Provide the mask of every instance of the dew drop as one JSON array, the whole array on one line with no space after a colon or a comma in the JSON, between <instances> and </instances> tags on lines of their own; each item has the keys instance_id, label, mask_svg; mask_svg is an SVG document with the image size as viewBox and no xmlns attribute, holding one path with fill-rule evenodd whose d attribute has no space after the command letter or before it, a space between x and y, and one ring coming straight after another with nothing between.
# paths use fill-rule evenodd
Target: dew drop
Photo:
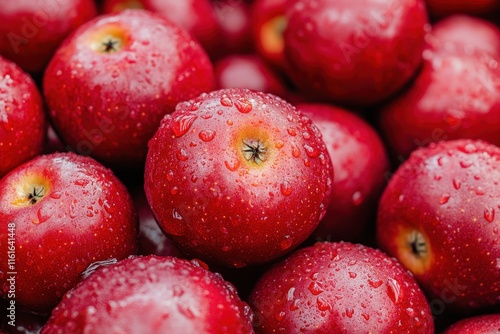
<instances>
[{"instance_id":1,"label":"dew drop","mask_svg":"<svg viewBox=\"0 0 500 334\"><path fill-rule=\"evenodd\" d=\"M287 295L287 301L292 301L294 299L294 295L295 289L296 288L292 287L288 290Z\"/></svg>"},{"instance_id":2,"label":"dew drop","mask_svg":"<svg viewBox=\"0 0 500 334\"><path fill-rule=\"evenodd\" d=\"M414 309L412 308L407 308L405 311L408 316L413 317L415 313Z\"/></svg>"},{"instance_id":3,"label":"dew drop","mask_svg":"<svg viewBox=\"0 0 500 334\"><path fill-rule=\"evenodd\" d=\"M282 250L286 250L286 249L290 248L293 242L293 238L291 236L287 235L281 240L280 245L280 246Z\"/></svg>"},{"instance_id":4,"label":"dew drop","mask_svg":"<svg viewBox=\"0 0 500 334\"><path fill-rule=\"evenodd\" d=\"M288 134L292 136L296 136L296 132L295 128L291 127L290 126L287 130Z\"/></svg>"},{"instance_id":5,"label":"dew drop","mask_svg":"<svg viewBox=\"0 0 500 334\"><path fill-rule=\"evenodd\" d=\"M284 182L280 184L280 190L283 195L288 196L292 193L292 187L288 181L284 181Z\"/></svg>"},{"instance_id":6,"label":"dew drop","mask_svg":"<svg viewBox=\"0 0 500 334\"><path fill-rule=\"evenodd\" d=\"M470 168L468 167L472 166L473 163L469 161L463 161L463 160L459 162L460 166L463 168Z\"/></svg>"},{"instance_id":7,"label":"dew drop","mask_svg":"<svg viewBox=\"0 0 500 334\"><path fill-rule=\"evenodd\" d=\"M239 168L240 164L240 160L236 158L231 158L229 159L224 161L224 164L226 168L230 171L235 171Z\"/></svg>"},{"instance_id":8,"label":"dew drop","mask_svg":"<svg viewBox=\"0 0 500 334\"><path fill-rule=\"evenodd\" d=\"M76 202L74 201L70 203L69 210L69 214L70 218L75 218L77 216L76 213Z\"/></svg>"},{"instance_id":9,"label":"dew drop","mask_svg":"<svg viewBox=\"0 0 500 334\"><path fill-rule=\"evenodd\" d=\"M275 146L277 149L281 149L283 147L285 143L281 140L277 140L275 143Z\"/></svg>"},{"instance_id":10,"label":"dew drop","mask_svg":"<svg viewBox=\"0 0 500 334\"><path fill-rule=\"evenodd\" d=\"M184 291L182 287L178 285L174 285L173 288L173 296L176 297L181 297L184 293Z\"/></svg>"},{"instance_id":11,"label":"dew drop","mask_svg":"<svg viewBox=\"0 0 500 334\"><path fill-rule=\"evenodd\" d=\"M314 295L318 295L325 291L324 290L319 283L315 282L311 282L308 288L310 292Z\"/></svg>"},{"instance_id":12,"label":"dew drop","mask_svg":"<svg viewBox=\"0 0 500 334\"><path fill-rule=\"evenodd\" d=\"M315 158L319 156L319 151L314 147L307 144L306 144L303 146L305 150L307 155L311 158Z\"/></svg>"},{"instance_id":13,"label":"dew drop","mask_svg":"<svg viewBox=\"0 0 500 334\"><path fill-rule=\"evenodd\" d=\"M443 193L440 198L439 201L440 204L442 205L448 203L449 199L450 199L450 195L447 193Z\"/></svg>"},{"instance_id":14,"label":"dew drop","mask_svg":"<svg viewBox=\"0 0 500 334\"><path fill-rule=\"evenodd\" d=\"M299 299L295 299L292 303L291 305L290 303L290 310L293 311L297 310L299 307Z\"/></svg>"},{"instance_id":15,"label":"dew drop","mask_svg":"<svg viewBox=\"0 0 500 334\"><path fill-rule=\"evenodd\" d=\"M60 199L62 195L61 192L57 192L58 191L54 192L51 192L49 196L54 199Z\"/></svg>"},{"instance_id":16,"label":"dew drop","mask_svg":"<svg viewBox=\"0 0 500 334\"><path fill-rule=\"evenodd\" d=\"M320 296L318 296L316 302L317 302L317 306L320 311L327 311L332 309L332 307L330 303L324 298Z\"/></svg>"},{"instance_id":17,"label":"dew drop","mask_svg":"<svg viewBox=\"0 0 500 334\"><path fill-rule=\"evenodd\" d=\"M179 149L176 153L176 155L177 159L181 161L185 161L188 160L188 156L185 150L183 149Z\"/></svg>"},{"instance_id":18,"label":"dew drop","mask_svg":"<svg viewBox=\"0 0 500 334\"><path fill-rule=\"evenodd\" d=\"M275 319L278 321L282 321L285 318L286 314L284 311L279 311L281 312L277 312L275 315Z\"/></svg>"},{"instance_id":19,"label":"dew drop","mask_svg":"<svg viewBox=\"0 0 500 334\"><path fill-rule=\"evenodd\" d=\"M187 318L192 320L196 318L196 317L193 311L189 306L185 306L179 303L178 305L177 303L177 307L180 313L184 315Z\"/></svg>"},{"instance_id":20,"label":"dew drop","mask_svg":"<svg viewBox=\"0 0 500 334\"><path fill-rule=\"evenodd\" d=\"M220 100L220 102L222 106L231 107L233 104L232 100L226 95L224 94Z\"/></svg>"},{"instance_id":21,"label":"dew drop","mask_svg":"<svg viewBox=\"0 0 500 334\"><path fill-rule=\"evenodd\" d=\"M345 313L348 318L352 318L352 317L354 314L354 309L350 308L352 309L346 309L346 312Z\"/></svg>"},{"instance_id":22,"label":"dew drop","mask_svg":"<svg viewBox=\"0 0 500 334\"><path fill-rule=\"evenodd\" d=\"M300 149L295 145L290 146L292 147L292 156L296 158L300 157L301 153Z\"/></svg>"},{"instance_id":23,"label":"dew drop","mask_svg":"<svg viewBox=\"0 0 500 334\"><path fill-rule=\"evenodd\" d=\"M461 181L455 178L453 180L453 185L456 190L459 190L461 186Z\"/></svg>"},{"instance_id":24,"label":"dew drop","mask_svg":"<svg viewBox=\"0 0 500 334\"><path fill-rule=\"evenodd\" d=\"M74 183L75 185L83 187L87 185L90 181L91 180L85 179L77 179Z\"/></svg>"},{"instance_id":25,"label":"dew drop","mask_svg":"<svg viewBox=\"0 0 500 334\"><path fill-rule=\"evenodd\" d=\"M399 284L396 280L392 278L388 278L387 282L388 290L387 288L387 293L389 297L394 303L398 303L401 291L400 285Z\"/></svg>"},{"instance_id":26,"label":"dew drop","mask_svg":"<svg viewBox=\"0 0 500 334\"><path fill-rule=\"evenodd\" d=\"M484 217L486 221L490 223L493 222L493 221L495 217L495 212L494 208L488 207L484 209Z\"/></svg>"},{"instance_id":27,"label":"dew drop","mask_svg":"<svg viewBox=\"0 0 500 334\"><path fill-rule=\"evenodd\" d=\"M382 280L376 279L370 279L368 282L370 286L374 287L372 288L377 288L381 286L383 284Z\"/></svg>"},{"instance_id":28,"label":"dew drop","mask_svg":"<svg viewBox=\"0 0 500 334\"><path fill-rule=\"evenodd\" d=\"M177 186L173 186L170 191L170 192L172 195L176 195L178 193L179 189Z\"/></svg>"},{"instance_id":29,"label":"dew drop","mask_svg":"<svg viewBox=\"0 0 500 334\"><path fill-rule=\"evenodd\" d=\"M206 142L208 142L214 139L216 134L216 132L215 131L207 130L202 130L204 131L200 131L199 136L200 139Z\"/></svg>"},{"instance_id":30,"label":"dew drop","mask_svg":"<svg viewBox=\"0 0 500 334\"><path fill-rule=\"evenodd\" d=\"M114 205L110 205L108 201L105 201L103 204L103 206L106 212L111 215L115 213L115 207Z\"/></svg>"},{"instance_id":31,"label":"dew drop","mask_svg":"<svg viewBox=\"0 0 500 334\"><path fill-rule=\"evenodd\" d=\"M175 136L179 137L187 133L194 122L197 118L197 116L193 114L180 114L182 115L175 116L171 124L172 131L174 132Z\"/></svg>"},{"instance_id":32,"label":"dew drop","mask_svg":"<svg viewBox=\"0 0 500 334\"><path fill-rule=\"evenodd\" d=\"M353 272L349 272L349 277L352 278L356 278L357 276L357 274Z\"/></svg>"},{"instance_id":33,"label":"dew drop","mask_svg":"<svg viewBox=\"0 0 500 334\"><path fill-rule=\"evenodd\" d=\"M311 138L311 134L308 132L304 132L302 135L305 140L306 138L306 140Z\"/></svg>"},{"instance_id":34,"label":"dew drop","mask_svg":"<svg viewBox=\"0 0 500 334\"><path fill-rule=\"evenodd\" d=\"M252 106L251 102L244 98L238 98L234 103L235 106L238 111L242 113L248 113L252 110Z\"/></svg>"},{"instance_id":35,"label":"dew drop","mask_svg":"<svg viewBox=\"0 0 500 334\"><path fill-rule=\"evenodd\" d=\"M364 314L360 314L362 315L364 319L368 321L370 318L371 317L367 314L363 313Z\"/></svg>"}]
</instances>

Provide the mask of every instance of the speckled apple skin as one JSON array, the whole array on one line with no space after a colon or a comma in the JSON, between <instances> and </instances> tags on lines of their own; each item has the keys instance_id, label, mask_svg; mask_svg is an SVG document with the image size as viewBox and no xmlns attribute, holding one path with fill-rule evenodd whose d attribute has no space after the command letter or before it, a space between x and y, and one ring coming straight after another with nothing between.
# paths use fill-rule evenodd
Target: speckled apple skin
<instances>
[{"instance_id":1,"label":"speckled apple skin","mask_svg":"<svg viewBox=\"0 0 500 334\"><path fill-rule=\"evenodd\" d=\"M493 334L500 333L500 313L495 314L489 314L481 315L463 319L455 323L446 329L442 334Z\"/></svg>"},{"instance_id":2,"label":"speckled apple skin","mask_svg":"<svg viewBox=\"0 0 500 334\"><path fill-rule=\"evenodd\" d=\"M285 47L285 57L289 61L290 75L293 81L304 93L317 100L334 102L338 104L354 106L370 106L384 101L401 89L416 72L422 61L422 54L426 30L429 26L424 0L392 0L388 1L366 0L353 2L348 0L295 0L290 2L287 14L288 25L284 33Z\"/></svg>"},{"instance_id":3,"label":"speckled apple skin","mask_svg":"<svg viewBox=\"0 0 500 334\"><path fill-rule=\"evenodd\" d=\"M154 214L163 230L167 233L183 252L210 262L232 267L240 267L267 262L289 252L307 238L324 215L329 202L333 176L331 162L319 132L310 119L304 116L291 105L274 95L242 89L226 89L204 94L188 102L179 104L174 113L165 117L157 133L150 142L145 171L145 188L147 197ZM267 137L266 145L270 157L260 166L249 165L241 153L242 141L247 136L261 139Z\"/></svg>"},{"instance_id":4,"label":"speckled apple skin","mask_svg":"<svg viewBox=\"0 0 500 334\"><path fill-rule=\"evenodd\" d=\"M70 149L85 155L89 154L107 166L118 169L142 167L147 153L147 143L157 129L163 116L173 111L177 103L194 97L203 92L212 90L215 84L212 64L202 47L186 32L172 23L152 13L142 10L127 10L120 13L101 16L80 27L56 52L44 76L44 93L55 129ZM123 31L127 40L122 49L117 52L106 54L96 52L89 46L98 31L107 26L114 26Z\"/></svg>"},{"instance_id":5,"label":"speckled apple skin","mask_svg":"<svg viewBox=\"0 0 500 334\"><path fill-rule=\"evenodd\" d=\"M0 176L1 179L6 173L42 152L47 124L41 95L31 77L20 68L12 62L0 57Z\"/></svg>"},{"instance_id":6,"label":"speckled apple skin","mask_svg":"<svg viewBox=\"0 0 500 334\"><path fill-rule=\"evenodd\" d=\"M500 305L500 187L500 148L482 141L466 140L455 140L432 145L427 148L416 150L404 164L394 173L380 201L377 225L377 239L381 248L397 258L402 257L394 240L402 227L415 228L424 232L429 239L431 259L428 269L422 274L414 275L428 295L437 312L468 313L483 308Z\"/></svg>"},{"instance_id":7,"label":"speckled apple skin","mask_svg":"<svg viewBox=\"0 0 500 334\"><path fill-rule=\"evenodd\" d=\"M42 1L34 0L20 0L16 1L0 1L0 54L16 63L25 71L38 75L42 74L54 53L63 40L79 26L95 17L97 12L94 0L46 0Z\"/></svg>"},{"instance_id":8,"label":"speckled apple skin","mask_svg":"<svg viewBox=\"0 0 500 334\"><path fill-rule=\"evenodd\" d=\"M323 242L294 252L283 261L277 264L262 276L255 286L250 297L249 302L255 313L256 333L337 333L341 334L356 333L398 333L434 333L433 321L429 305L423 293L412 276L396 261L380 251L360 244Z\"/></svg>"},{"instance_id":9,"label":"speckled apple skin","mask_svg":"<svg viewBox=\"0 0 500 334\"><path fill-rule=\"evenodd\" d=\"M68 333L115 333L119 332L136 333L163 333L250 334L254 332L251 323L251 309L247 304L241 301L232 285L224 280L220 275L209 271L195 260L189 261L173 257L146 256L126 259L117 263L99 269L66 294L62 301L54 310L51 317L41 333L45 334Z\"/></svg>"},{"instance_id":10,"label":"speckled apple skin","mask_svg":"<svg viewBox=\"0 0 500 334\"><path fill-rule=\"evenodd\" d=\"M20 166L11 172L0 181L0 220L2 228L0 232L0 252L7 255L8 245L8 223L15 223L16 285L16 305L33 311L47 312L58 303L63 294L78 282L80 273L92 262L114 258L124 258L136 252L137 217L129 194L121 182L108 170L91 158L69 153L56 153L49 155L40 156ZM23 207L16 207L13 202L17 196L17 190L29 177L39 177L49 183L46 196L34 205ZM9 288L6 280L9 270L7 261L0 261L0 271L3 275L0 293L2 297L6 298Z\"/></svg>"}]
</instances>

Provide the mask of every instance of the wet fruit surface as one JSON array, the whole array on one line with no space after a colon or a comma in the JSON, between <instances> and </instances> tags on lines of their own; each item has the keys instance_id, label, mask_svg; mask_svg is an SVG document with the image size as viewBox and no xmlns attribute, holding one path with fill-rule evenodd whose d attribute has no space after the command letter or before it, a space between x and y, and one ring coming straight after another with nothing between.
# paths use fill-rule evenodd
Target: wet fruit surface
<instances>
[{"instance_id":1,"label":"wet fruit surface","mask_svg":"<svg viewBox=\"0 0 500 334\"><path fill-rule=\"evenodd\" d=\"M191 101L179 104L175 112L164 119L159 130L150 143L146 168L145 187L148 200L161 227L179 246L181 250L206 260L233 267L237 267L266 262L290 251L303 241L312 232L325 212L329 200L328 196L331 190L332 170L330 159L316 127L288 103L274 96L242 89L228 89L205 94Z\"/></svg>"}]
</instances>

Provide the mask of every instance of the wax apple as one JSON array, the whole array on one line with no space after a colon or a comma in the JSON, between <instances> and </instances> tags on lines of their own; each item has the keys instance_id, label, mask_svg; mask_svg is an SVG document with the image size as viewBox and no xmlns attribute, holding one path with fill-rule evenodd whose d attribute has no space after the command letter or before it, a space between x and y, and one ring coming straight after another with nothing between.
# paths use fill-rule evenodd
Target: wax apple
<instances>
[{"instance_id":1,"label":"wax apple","mask_svg":"<svg viewBox=\"0 0 500 334\"><path fill-rule=\"evenodd\" d=\"M46 312L58 303L63 294L77 283L79 274L92 262L112 258L123 258L136 251L136 215L128 192L118 179L108 170L91 158L69 153L55 153L51 155L40 156L16 168L0 181L0 220L2 227L0 234L0 249L3 254L14 254L15 262L1 261L0 270L3 274L0 293L2 297L7 298L11 290L7 280L10 272L15 272L15 299L16 305L33 311Z\"/></svg>"},{"instance_id":2,"label":"wax apple","mask_svg":"<svg viewBox=\"0 0 500 334\"><path fill-rule=\"evenodd\" d=\"M126 259L110 266L100 268L68 293L54 310L51 317L41 333L72 333L91 332L114 333L118 332L137 333L227 333L243 334L254 333L250 321L252 312L247 304L240 300L233 286L223 280L220 276L209 271L198 261L189 261L171 257L146 256Z\"/></svg>"},{"instance_id":3,"label":"wax apple","mask_svg":"<svg viewBox=\"0 0 500 334\"><path fill-rule=\"evenodd\" d=\"M389 160L383 144L377 132L364 120L350 111L329 105L323 104L298 104L297 108L312 120L315 125L319 128L331 158L335 174L330 204L326 214L311 237L316 240L369 242L365 238L370 238L374 231L377 203L386 184L386 178L389 171Z\"/></svg>"},{"instance_id":4,"label":"wax apple","mask_svg":"<svg viewBox=\"0 0 500 334\"><path fill-rule=\"evenodd\" d=\"M106 0L104 3L104 13L116 13L131 8L142 8L157 13L190 32L209 53L214 53L218 43L219 25L212 4L210 0L185 0L181 1L175 0Z\"/></svg>"},{"instance_id":5,"label":"wax apple","mask_svg":"<svg viewBox=\"0 0 500 334\"><path fill-rule=\"evenodd\" d=\"M443 334L489 334L496 333L500 332L500 314L489 314L481 315L463 319L452 325L443 332Z\"/></svg>"},{"instance_id":6,"label":"wax apple","mask_svg":"<svg viewBox=\"0 0 500 334\"><path fill-rule=\"evenodd\" d=\"M378 212L377 237L380 247L396 258L412 272L431 300L432 307L441 313L468 313L494 306L498 306L500 302L500 240L499 236L500 224L498 203L500 195L497 185L500 181L500 148L486 142L469 140L456 140L434 144L416 151L400 167L394 174L381 199Z\"/></svg>"},{"instance_id":7,"label":"wax apple","mask_svg":"<svg viewBox=\"0 0 500 334\"><path fill-rule=\"evenodd\" d=\"M422 53L424 46L424 38L428 24L427 14L424 1L403 1L397 0L385 1L365 0L361 1L337 0L313 0L303 1L295 0L289 4L290 8L287 12L287 27L284 34L285 46L285 55L289 62L289 73L295 84L306 94L315 98L347 105L368 106L384 101L403 87L415 73L422 62Z\"/></svg>"},{"instance_id":8,"label":"wax apple","mask_svg":"<svg viewBox=\"0 0 500 334\"><path fill-rule=\"evenodd\" d=\"M95 5L92 0L72 0L68 1L50 0L21 0L17 1L0 1L0 54L16 63L25 71L36 74L41 74L49 62L54 53L62 41L79 26L92 18L97 14Z\"/></svg>"},{"instance_id":9,"label":"wax apple","mask_svg":"<svg viewBox=\"0 0 500 334\"><path fill-rule=\"evenodd\" d=\"M217 61L214 67L216 80L218 88L246 88L277 95L284 98L286 94L286 88L280 77L257 55L243 55L231 54Z\"/></svg>"},{"instance_id":10,"label":"wax apple","mask_svg":"<svg viewBox=\"0 0 500 334\"><path fill-rule=\"evenodd\" d=\"M42 99L37 87L29 75L12 62L0 57L0 169L0 178L2 178L6 173L42 152L44 142L46 127L46 122Z\"/></svg>"},{"instance_id":11,"label":"wax apple","mask_svg":"<svg viewBox=\"0 0 500 334\"><path fill-rule=\"evenodd\" d=\"M495 44L489 42L496 40L481 34L468 48L472 50L470 54L464 53L460 45L450 38L451 47L446 47L440 36L451 36L452 32L439 33L424 53L426 59L421 71L413 84L402 94L382 108L379 118L380 128L391 154L395 159L404 160L415 148L427 146L431 142L464 138L482 139L500 146L500 136L497 130L500 125L500 87L497 83L500 79L500 68L497 60L499 55L490 54L484 50L493 48ZM450 26L456 29L459 25L451 24ZM468 36L461 32L460 36Z\"/></svg>"},{"instance_id":12,"label":"wax apple","mask_svg":"<svg viewBox=\"0 0 500 334\"><path fill-rule=\"evenodd\" d=\"M425 296L412 276L396 261L380 251L360 244L322 242L296 251L265 273L255 286L250 297L249 302L254 312L254 324L258 333L303 333L434 333L433 321L430 308Z\"/></svg>"},{"instance_id":13,"label":"wax apple","mask_svg":"<svg viewBox=\"0 0 500 334\"><path fill-rule=\"evenodd\" d=\"M173 111L178 102L197 96L202 92L211 90L214 86L213 68L204 50L188 33L172 23L150 12L136 9L98 17L81 27L58 49L44 75L44 92L55 129L68 148L84 155L91 155L101 162L116 169L142 168L147 150L147 142L153 136L163 116Z\"/></svg>"},{"instance_id":14,"label":"wax apple","mask_svg":"<svg viewBox=\"0 0 500 334\"><path fill-rule=\"evenodd\" d=\"M172 239L184 253L218 264L231 267L240 267L268 262L291 251L308 237L325 213L328 204L332 181L332 165L318 129L291 105L276 96L246 89L224 89L201 95L196 99L178 104L174 113L165 117L158 131L150 142L145 171L145 188L148 201L161 227Z\"/></svg>"}]
</instances>

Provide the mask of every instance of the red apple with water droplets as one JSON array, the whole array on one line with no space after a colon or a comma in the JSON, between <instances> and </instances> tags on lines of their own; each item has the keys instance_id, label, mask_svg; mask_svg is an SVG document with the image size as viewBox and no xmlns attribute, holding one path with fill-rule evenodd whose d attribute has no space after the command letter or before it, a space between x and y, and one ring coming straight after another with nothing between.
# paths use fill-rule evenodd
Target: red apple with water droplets
<instances>
[{"instance_id":1,"label":"red apple with water droplets","mask_svg":"<svg viewBox=\"0 0 500 334\"><path fill-rule=\"evenodd\" d=\"M0 58L0 174L0 178L13 169L23 163L29 160L42 152L47 124L45 117L43 102L39 91L31 77L14 63L1 57Z\"/></svg>"},{"instance_id":2,"label":"red apple with water droplets","mask_svg":"<svg viewBox=\"0 0 500 334\"><path fill-rule=\"evenodd\" d=\"M253 333L251 322L252 311L248 305L240 300L233 286L219 275L209 271L204 264L194 260L189 261L172 257L145 256L126 259L112 265L100 268L66 294L62 301L53 311L50 319L41 332L41 334L94 332L109 333L207 333L248 334Z\"/></svg>"},{"instance_id":3,"label":"red apple with water droplets","mask_svg":"<svg viewBox=\"0 0 500 334\"><path fill-rule=\"evenodd\" d=\"M428 24L427 12L423 0L409 1L392 0L388 1L366 0L361 1L339 0L295 0L290 2L287 14L287 27L284 33L285 47L284 53L289 63L289 73L292 80L303 93L313 98L345 105L360 106L370 106L384 101L400 90L414 75L422 62L422 52L424 48L424 38Z\"/></svg>"},{"instance_id":4,"label":"red apple with water droplets","mask_svg":"<svg viewBox=\"0 0 500 334\"><path fill-rule=\"evenodd\" d=\"M117 170L142 168L147 151L147 142L154 134L163 116L173 111L177 103L197 96L202 92L212 90L215 85L212 65L202 47L184 30L153 13L138 9L124 11L117 14L103 15L83 25L60 46L44 74L44 93L55 129L69 149L83 155L90 155L104 164Z\"/></svg>"},{"instance_id":5,"label":"red apple with water droplets","mask_svg":"<svg viewBox=\"0 0 500 334\"><path fill-rule=\"evenodd\" d=\"M500 148L485 142L474 140L456 140L434 144L416 151L396 171L385 190L379 205L377 228L377 237L379 246L397 259L412 272L431 300L431 306L437 315L442 313L457 314L476 312L500 305L500 206Z\"/></svg>"},{"instance_id":6,"label":"red apple with water droplets","mask_svg":"<svg viewBox=\"0 0 500 334\"><path fill-rule=\"evenodd\" d=\"M348 110L325 104L302 103L297 105L297 109L310 118L320 131L331 158L335 174L330 204L324 217L312 235L310 239L334 241L369 242L373 239L378 201L386 184L386 178L389 171L389 160L383 144L377 132L361 117Z\"/></svg>"},{"instance_id":7,"label":"red apple with water droplets","mask_svg":"<svg viewBox=\"0 0 500 334\"><path fill-rule=\"evenodd\" d=\"M41 75L56 50L66 37L78 27L96 16L97 12L93 0L69 0L64 1L56 0L19 0L15 1L0 1L0 55L12 60L25 71L37 75Z\"/></svg>"},{"instance_id":8,"label":"red apple with water droplets","mask_svg":"<svg viewBox=\"0 0 500 334\"><path fill-rule=\"evenodd\" d=\"M122 183L108 170L91 158L69 153L56 153L49 155L39 156L16 168L0 180L0 220L2 227L0 234L0 252L7 255L9 251L15 253L15 265L6 260L0 262L0 270L2 281L0 293L3 298L7 298L10 288L7 278L11 277L9 272L15 272L15 301L17 307L40 312L47 312L58 303L63 294L77 283L80 275L92 262L112 258L123 258L135 252L137 219L130 196Z\"/></svg>"},{"instance_id":9,"label":"red apple with water droplets","mask_svg":"<svg viewBox=\"0 0 500 334\"><path fill-rule=\"evenodd\" d=\"M148 201L156 218L163 229L183 252L210 262L231 267L241 267L268 262L289 252L306 239L315 228L323 216L328 206L332 180L332 166L325 146L317 129L310 120L285 101L273 95L244 89L224 89L201 95L196 99L178 104L175 112L165 117L157 133L150 142L145 171L145 188Z\"/></svg>"},{"instance_id":10,"label":"red apple with water droplets","mask_svg":"<svg viewBox=\"0 0 500 334\"><path fill-rule=\"evenodd\" d=\"M323 242L296 251L266 272L256 284L248 302L254 311L254 324L257 333L335 333L434 333L433 319L425 296L412 276L396 261L380 251L360 244Z\"/></svg>"},{"instance_id":11,"label":"red apple with water droplets","mask_svg":"<svg viewBox=\"0 0 500 334\"><path fill-rule=\"evenodd\" d=\"M480 315L463 319L455 323L445 330L444 330L442 334L491 334L500 333L500 312L495 314L488 314Z\"/></svg>"}]
</instances>

